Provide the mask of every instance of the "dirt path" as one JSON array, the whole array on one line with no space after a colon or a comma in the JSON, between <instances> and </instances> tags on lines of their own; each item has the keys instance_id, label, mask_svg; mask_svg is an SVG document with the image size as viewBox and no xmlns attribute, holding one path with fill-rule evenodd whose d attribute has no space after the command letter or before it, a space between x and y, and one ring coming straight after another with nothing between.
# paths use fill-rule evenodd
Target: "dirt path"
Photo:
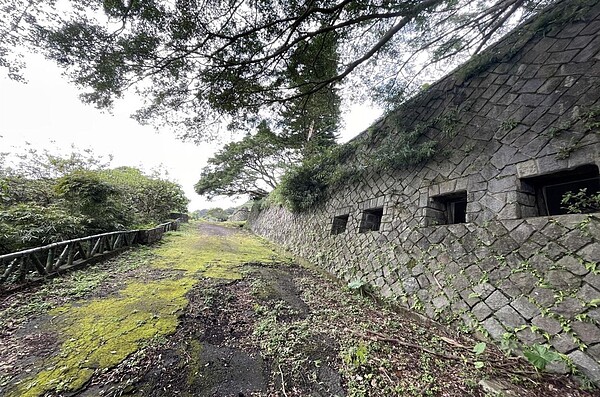
<instances>
[{"instance_id":1,"label":"dirt path","mask_svg":"<svg viewBox=\"0 0 600 397\"><path fill-rule=\"evenodd\" d=\"M485 396L482 380L503 385L515 396L590 396L596 393L582 390L565 377L539 375L527 363L507 357L488 343L482 354L472 352L477 341L428 322L412 320L390 307L378 304L370 298L351 293L315 271L299 266L274 252L269 245L242 230L209 224L197 224L169 236L159 248L138 248L112 260L9 297L0 297L0 396L236 396Z\"/></svg>"}]
</instances>

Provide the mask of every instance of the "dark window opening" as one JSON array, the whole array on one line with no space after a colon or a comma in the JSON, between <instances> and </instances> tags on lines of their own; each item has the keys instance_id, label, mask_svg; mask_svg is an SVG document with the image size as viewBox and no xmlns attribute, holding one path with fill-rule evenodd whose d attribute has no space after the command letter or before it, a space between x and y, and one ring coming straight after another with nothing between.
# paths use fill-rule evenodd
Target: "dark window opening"
<instances>
[{"instance_id":1,"label":"dark window opening","mask_svg":"<svg viewBox=\"0 0 600 397\"><path fill-rule=\"evenodd\" d=\"M361 221L359 229L359 233L362 233L370 231L377 231L380 229L381 221L383 214L383 208L376 208L364 210Z\"/></svg>"},{"instance_id":2,"label":"dark window opening","mask_svg":"<svg viewBox=\"0 0 600 397\"><path fill-rule=\"evenodd\" d=\"M331 235L336 235L345 232L347 225L349 217L348 213L345 215L335 216L333 219L332 227L331 231Z\"/></svg>"},{"instance_id":3,"label":"dark window opening","mask_svg":"<svg viewBox=\"0 0 600 397\"><path fill-rule=\"evenodd\" d=\"M432 197L430 207L431 212L435 224L451 224L466 223L467 197L466 191L461 191L459 192L454 192L450 194Z\"/></svg>"},{"instance_id":4,"label":"dark window opening","mask_svg":"<svg viewBox=\"0 0 600 397\"><path fill-rule=\"evenodd\" d=\"M534 177L521 179L521 191L524 195L521 204L521 212L524 217L557 215L566 214L570 212L568 208L569 204L574 204L578 212L584 213L598 211L597 206L586 204L585 198L600 193L600 178L598 166L594 165L587 165L566 171L561 171L556 173ZM578 194L582 189L586 192L580 195L580 200L574 199L567 203L562 202L566 194Z\"/></svg>"}]
</instances>

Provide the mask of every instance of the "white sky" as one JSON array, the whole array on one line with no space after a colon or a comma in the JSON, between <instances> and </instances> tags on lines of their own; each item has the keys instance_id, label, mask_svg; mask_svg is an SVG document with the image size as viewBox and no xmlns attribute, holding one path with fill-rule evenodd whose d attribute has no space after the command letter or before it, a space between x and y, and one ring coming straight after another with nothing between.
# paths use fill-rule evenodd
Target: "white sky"
<instances>
[{"instance_id":1,"label":"white sky","mask_svg":"<svg viewBox=\"0 0 600 397\"><path fill-rule=\"evenodd\" d=\"M0 71L0 152L9 152L29 141L37 149L48 146L50 141L55 141L55 146L64 147L68 154L71 143L80 148L92 148L97 155L114 155L112 166L133 166L148 171L155 168L166 170L172 179L180 183L190 201L189 210L216 207L226 208L244 203L246 198L232 199L225 197L209 201L194 192L193 187L208 159L219 148L219 144L195 144L178 140L170 132L156 133L153 127L140 125L129 117L136 105L125 101L116 104L113 114L103 113L91 106L82 104L78 98L78 90L63 78L58 67L37 55L31 55L27 61L28 66L25 74L28 84L17 83L7 78L4 71ZM365 129L382 113L377 110L357 105L351 107L344 117L346 127L341 132L341 140L345 141Z\"/></svg>"}]
</instances>

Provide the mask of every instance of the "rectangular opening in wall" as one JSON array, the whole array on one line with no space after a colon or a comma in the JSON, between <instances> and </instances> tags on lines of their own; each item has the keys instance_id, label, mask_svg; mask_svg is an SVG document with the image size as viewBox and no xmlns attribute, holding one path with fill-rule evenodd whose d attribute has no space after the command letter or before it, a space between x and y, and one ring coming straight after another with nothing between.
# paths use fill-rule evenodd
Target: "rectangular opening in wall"
<instances>
[{"instance_id":1,"label":"rectangular opening in wall","mask_svg":"<svg viewBox=\"0 0 600 397\"><path fill-rule=\"evenodd\" d=\"M448 194L432 197L430 202L431 212L434 219L432 223L437 224L451 224L466 223L467 195L467 191L461 191Z\"/></svg>"},{"instance_id":2,"label":"rectangular opening in wall","mask_svg":"<svg viewBox=\"0 0 600 397\"><path fill-rule=\"evenodd\" d=\"M332 225L331 234L332 235L336 235L345 232L347 225L349 217L348 213L345 215L334 216Z\"/></svg>"},{"instance_id":3,"label":"rectangular opening in wall","mask_svg":"<svg viewBox=\"0 0 600 397\"><path fill-rule=\"evenodd\" d=\"M585 165L577 168L539 176L521 179L521 192L524 196L521 211L524 217L558 215L570 213L587 213L600 211L600 203L595 198L600 192L600 177L598 165Z\"/></svg>"},{"instance_id":4,"label":"rectangular opening in wall","mask_svg":"<svg viewBox=\"0 0 600 397\"><path fill-rule=\"evenodd\" d=\"M359 229L359 233L363 233L371 231L377 231L380 229L381 221L383 214L383 208L374 208L372 209L367 209L363 211L363 212Z\"/></svg>"}]
</instances>

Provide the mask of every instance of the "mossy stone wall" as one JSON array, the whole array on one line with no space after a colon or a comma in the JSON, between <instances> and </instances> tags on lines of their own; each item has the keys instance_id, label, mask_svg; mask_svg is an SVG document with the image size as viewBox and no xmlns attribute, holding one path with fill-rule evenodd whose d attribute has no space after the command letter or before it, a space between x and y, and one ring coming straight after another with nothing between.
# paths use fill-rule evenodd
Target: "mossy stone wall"
<instances>
[{"instance_id":1,"label":"mossy stone wall","mask_svg":"<svg viewBox=\"0 0 600 397\"><path fill-rule=\"evenodd\" d=\"M454 119L451 131L428 127L421 138L437 142L437 153L425 163L395 171L362 173L358 180L329 191L326 203L297 215L275 205L264 209L254 208L248 223L255 232L281 244L347 281L360 279L376 286L380 294L438 320L443 320L487 334L494 339L509 339L525 344L546 343L565 355L592 380L600 384L600 264L600 214L532 217L530 196L521 180L590 164L600 166L600 6L595 2L570 2L583 7L561 23L529 23L532 34L515 33L489 50L504 56L492 58L489 64L479 66L475 76L460 70L437 83L355 139L361 144L356 158L366 162L384 136L393 137L451 113ZM466 224L437 225L435 196L467 192ZM363 210L383 206L380 230L358 233ZM331 235L333 216L350 215L344 233Z\"/></svg>"}]
</instances>

